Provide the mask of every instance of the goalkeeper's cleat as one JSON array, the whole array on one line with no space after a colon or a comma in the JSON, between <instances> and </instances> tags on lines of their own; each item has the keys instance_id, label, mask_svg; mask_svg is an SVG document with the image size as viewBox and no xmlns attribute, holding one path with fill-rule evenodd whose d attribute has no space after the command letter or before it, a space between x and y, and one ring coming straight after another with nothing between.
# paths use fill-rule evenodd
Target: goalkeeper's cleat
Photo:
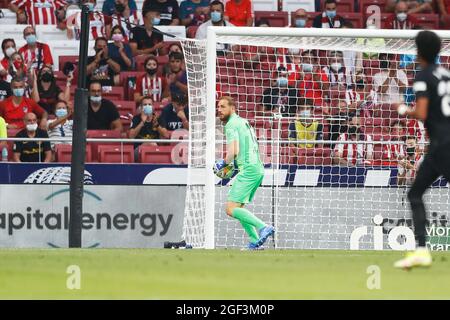
<instances>
[{"instance_id":1,"label":"goalkeeper's cleat","mask_svg":"<svg viewBox=\"0 0 450 320\"><path fill-rule=\"evenodd\" d=\"M261 228L259 232L259 235L260 237L257 243L258 246L262 246L266 241L269 237L275 233L275 231L274 227L270 226L266 226L262 228Z\"/></svg>"},{"instance_id":2,"label":"goalkeeper's cleat","mask_svg":"<svg viewBox=\"0 0 450 320\"><path fill-rule=\"evenodd\" d=\"M416 251L407 253L405 258L397 261L393 264L395 268L409 269L415 267L427 267L431 266L432 260L431 254L427 248L418 248Z\"/></svg>"},{"instance_id":3,"label":"goalkeeper's cleat","mask_svg":"<svg viewBox=\"0 0 450 320\"><path fill-rule=\"evenodd\" d=\"M260 250L264 250L264 248L260 246L259 247L256 243L252 243L250 242L247 246L241 249L241 251L251 251Z\"/></svg>"}]
</instances>

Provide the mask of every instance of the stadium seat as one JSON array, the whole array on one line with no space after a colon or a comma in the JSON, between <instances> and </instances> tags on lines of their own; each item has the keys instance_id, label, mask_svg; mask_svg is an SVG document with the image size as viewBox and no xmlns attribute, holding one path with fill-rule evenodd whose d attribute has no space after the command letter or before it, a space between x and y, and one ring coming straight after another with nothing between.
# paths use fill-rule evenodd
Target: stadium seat
<instances>
[{"instance_id":1,"label":"stadium seat","mask_svg":"<svg viewBox=\"0 0 450 320\"><path fill-rule=\"evenodd\" d=\"M430 29L434 30L439 29L439 15L437 14L425 14L422 13L418 14L411 14L411 16L418 20L420 26L426 29Z\"/></svg>"},{"instance_id":2,"label":"stadium seat","mask_svg":"<svg viewBox=\"0 0 450 320\"><path fill-rule=\"evenodd\" d=\"M98 145L98 158L100 163L134 163L134 145L123 145L119 146L109 145Z\"/></svg>"},{"instance_id":3,"label":"stadium seat","mask_svg":"<svg viewBox=\"0 0 450 320\"><path fill-rule=\"evenodd\" d=\"M45 43L55 41L73 41L68 39L66 31L58 29L56 25L36 25L36 35L37 37L40 41Z\"/></svg>"},{"instance_id":4,"label":"stadium seat","mask_svg":"<svg viewBox=\"0 0 450 320\"><path fill-rule=\"evenodd\" d=\"M189 26L186 31L188 39L189 38L195 38L198 27L199 26Z\"/></svg>"},{"instance_id":5,"label":"stadium seat","mask_svg":"<svg viewBox=\"0 0 450 320\"><path fill-rule=\"evenodd\" d=\"M254 12L255 11L277 11L278 9L278 0L252 0L252 4Z\"/></svg>"},{"instance_id":6,"label":"stadium seat","mask_svg":"<svg viewBox=\"0 0 450 320\"><path fill-rule=\"evenodd\" d=\"M255 22L256 21L263 19L264 19L268 20L271 27L284 27L288 26L289 22L288 12L284 11L254 11Z\"/></svg>"},{"instance_id":7,"label":"stadium seat","mask_svg":"<svg viewBox=\"0 0 450 320\"><path fill-rule=\"evenodd\" d=\"M360 0L359 6L361 15L365 17L367 17L376 12L371 11L367 12L367 8L372 5L378 6L380 8L385 8L386 6L386 0Z\"/></svg>"},{"instance_id":8,"label":"stadium seat","mask_svg":"<svg viewBox=\"0 0 450 320\"><path fill-rule=\"evenodd\" d=\"M361 14L360 13L350 12L342 12L344 13L339 13L345 20L349 21L353 24L353 28L362 28L366 27L363 25L363 18Z\"/></svg>"},{"instance_id":9,"label":"stadium seat","mask_svg":"<svg viewBox=\"0 0 450 320\"><path fill-rule=\"evenodd\" d=\"M134 77L138 78L138 77L143 75L146 72L138 71L123 71L118 75L120 76L119 80L119 84L120 86L124 85L125 86L127 85L127 81L129 77Z\"/></svg>"},{"instance_id":10,"label":"stadium seat","mask_svg":"<svg viewBox=\"0 0 450 320\"><path fill-rule=\"evenodd\" d=\"M139 163L145 163L172 164L172 159L171 155L173 146L160 146L146 145L144 144L139 146Z\"/></svg>"},{"instance_id":11,"label":"stadium seat","mask_svg":"<svg viewBox=\"0 0 450 320\"><path fill-rule=\"evenodd\" d=\"M338 14L342 15L341 14L341 12L355 12L354 5L354 0L336 0L337 10ZM324 6L325 0L321 0L321 5L320 10L324 11Z\"/></svg>"},{"instance_id":12,"label":"stadium seat","mask_svg":"<svg viewBox=\"0 0 450 320\"><path fill-rule=\"evenodd\" d=\"M136 112L136 105L134 101L118 100L114 102L118 110L121 115L130 116L128 115L134 116Z\"/></svg>"},{"instance_id":13,"label":"stadium seat","mask_svg":"<svg viewBox=\"0 0 450 320\"><path fill-rule=\"evenodd\" d=\"M315 0L282 0L282 10L290 12L295 11L298 9L302 8L308 12L311 12L316 10L315 5Z\"/></svg>"},{"instance_id":14,"label":"stadium seat","mask_svg":"<svg viewBox=\"0 0 450 320\"><path fill-rule=\"evenodd\" d=\"M55 147L55 161L58 162L71 162L72 152L72 145L68 144L56 144ZM86 145L86 154L85 161L88 162L92 162L92 152L91 147L90 145Z\"/></svg>"},{"instance_id":15,"label":"stadium seat","mask_svg":"<svg viewBox=\"0 0 450 320\"><path fill-rule=\"evenodd\" d=\"M121 137L121 133L119 131L115 130L87 130L87 138L103 138L105 139L110 138L112 139ZM97 160L98 162L98 149L99 145L104 144L106 143L96 142L88 142L89 145L91 145L92 153L92 161L96 162ZM120 146L120 143L114 143L112 144L110 143L106 145L109 145Z\"/></svg>"}]
</instances>

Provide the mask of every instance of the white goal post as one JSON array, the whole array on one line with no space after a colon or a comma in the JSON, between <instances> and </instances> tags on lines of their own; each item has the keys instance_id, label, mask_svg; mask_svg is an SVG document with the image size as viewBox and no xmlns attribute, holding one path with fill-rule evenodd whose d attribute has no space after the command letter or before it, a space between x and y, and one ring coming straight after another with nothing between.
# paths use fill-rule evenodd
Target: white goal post
<instances>
[{"instance_id":1,"label":"white goal post","mask_svg":"<svg viewBox=\"0 0 450 320\"><path fill-rule=\"evenodd\" d=\"M216 118L217 97L230 94L238 103L238 114L247 119L256 128L266 171L265 179L249 209L268 223L275 225L277 232L269 247L284 249L410 249L413 245L411 218L406 192L415 171L403 163L415 165L426 150L427 139L423 125L400 116L392 107L394 102L413 104L412 80L417 69L412 56L416 54L414 39L419 30L217 27L208 27L207 40L182 39L188 80L190 119L189 165L183 237L196 248L237 248L247 243L245 232L237 221L226 216L224 209L227 192L232 181L221 182L213 173L212 167L216 159L224 156L223 127ZM438 181L426 197L427 208L431 214L428 225L431 244L447 244L447 238L432 238L433 228L445 227L448 220L449 194L445 181ZM450 31L436 31L443 41L439 63L448 68L450 60ZM298 134L305 126L300 118L311 119L308 125L317 122L313 136ZM281 97L284 76L296 95ZM416 161L408 159L408 139L414 140ZM348 131L353 126L358 129L356 140L351 140ZM399 132L403 132L403 137L391 138Z\"/></svg>"}]
</instances>

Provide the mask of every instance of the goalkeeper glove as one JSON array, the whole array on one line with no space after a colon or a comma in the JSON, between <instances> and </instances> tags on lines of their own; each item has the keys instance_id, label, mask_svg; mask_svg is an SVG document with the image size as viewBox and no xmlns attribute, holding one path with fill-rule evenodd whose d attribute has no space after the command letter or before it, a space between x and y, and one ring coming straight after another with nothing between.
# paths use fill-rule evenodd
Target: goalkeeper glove
<instances>
[{"instance_id":1,"label":"goalkeeper glove","mask_svg":"<svg viewBox=\"0 0 450 320\"><path fill-rule=\"evenodd\" d=\"M227 165L225 161L226 160L220 159L222 160L217 160L214 165L213 168L214 173L216 174L225 168Z\"/></svg>"}]
</instances>

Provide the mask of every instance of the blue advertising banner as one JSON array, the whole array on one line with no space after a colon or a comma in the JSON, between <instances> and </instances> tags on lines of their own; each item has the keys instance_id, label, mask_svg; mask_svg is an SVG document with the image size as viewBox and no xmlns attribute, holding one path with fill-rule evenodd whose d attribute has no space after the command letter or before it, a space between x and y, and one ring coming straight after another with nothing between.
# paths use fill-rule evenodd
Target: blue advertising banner
<instances>
[{"instance_id":1,"label":"blue advertising banner","mask_svg":"<svg viewBox=\"0 0 450 320\"><path fill-rule=\"evenodd\" d=\"M277 172L268 166L266 168L266 175L262 185L272 185L276 183L282 187L308 186L325 187L380 187L397 186L397 167L356 167L283 165ZM85 170L85 184L106 185L186 185L187 181L187 166L179 165L123 164L87 164ZM54 163L49 164L19 163L0 163L0 184L20 184L24 183L39 184L67 184L70 180L70 165ZM435 181L434 186L445 186L448 182L442 179ZM231 181L217 179L217 183L225 185ZM276 181L273 176L277 176Z\"/></svg>"}]
</instances>

